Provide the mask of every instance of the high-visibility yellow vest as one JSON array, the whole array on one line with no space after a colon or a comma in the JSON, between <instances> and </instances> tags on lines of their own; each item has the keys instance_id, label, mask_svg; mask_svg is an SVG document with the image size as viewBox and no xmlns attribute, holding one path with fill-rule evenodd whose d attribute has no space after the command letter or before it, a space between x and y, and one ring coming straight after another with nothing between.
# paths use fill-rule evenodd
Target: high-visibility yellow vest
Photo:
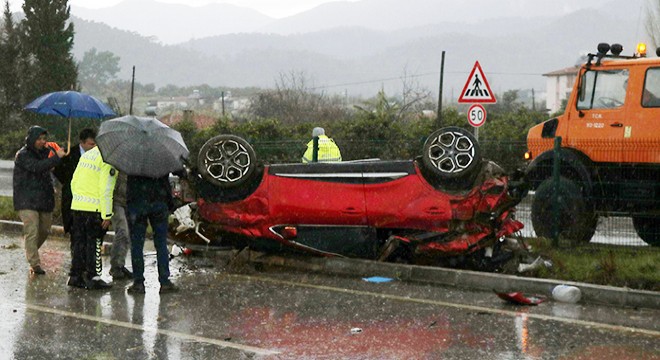
<instances>
[{"instance_id":1,"label":"high-visibility yellow vest","mask_svg":"<svg viewBox=\"0 0 660 360\"><path fill-rule=\"evenodd\" d=\"M95 212L100 213L102 219L106 220L111 218L113 214L113 194L118 173L114 167L104 162L98 147L94 147L83 154L78 163L71 182L71 189L73 197L71 205L72 210Z\"/></svg>"},{"instance_id":2,"label":"high-visibility yellow vest","mask_svg":"<svg viewBox=\"0 0 660 360\"><path fill-rule=\"evenodd\" d=\"M322 162L341 161L342 159L340 151L334 140L330 139L325 135L319 135L318 148L319 146L317 161ZM304 163L312 162L313 158L313 138L307 145L307 149L303 156L302 161Z\"/></svg>"}]
</instances>

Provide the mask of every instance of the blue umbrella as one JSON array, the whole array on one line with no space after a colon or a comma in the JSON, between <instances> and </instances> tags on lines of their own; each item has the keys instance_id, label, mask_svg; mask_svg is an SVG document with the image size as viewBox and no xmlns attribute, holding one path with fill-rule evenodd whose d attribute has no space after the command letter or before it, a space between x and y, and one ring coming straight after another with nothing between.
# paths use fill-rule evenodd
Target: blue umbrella
<instances>
[{"instance_id":1,"label":"blue umbrella","mask_svg":"<svg viewBox=\"0 0 660 360\"><path fill-rule=\"evenodd\" d=\"M70 149L71 125L71 118L88 118L101 119L111 116L116 116L113 110L108 106L93 96L74 91L59 91L43 95L26 105L24 109L30 111L40 114L61 116L69 119L69 127L67 155Z\"/></svg>"}]
</instances>

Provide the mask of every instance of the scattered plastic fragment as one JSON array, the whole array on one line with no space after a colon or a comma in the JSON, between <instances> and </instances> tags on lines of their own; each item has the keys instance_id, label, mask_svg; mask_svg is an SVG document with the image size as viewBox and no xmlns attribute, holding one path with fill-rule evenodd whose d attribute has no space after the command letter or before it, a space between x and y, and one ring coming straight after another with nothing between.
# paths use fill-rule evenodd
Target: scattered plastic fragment
<instances>
[{"instance_id":1,"label":"scattered plastic fragment","mask_svg":"<svg viewBox=\"0 0 660 360\"><path fill-rule=\"evenodd\" d=\"M171 249L170 255L170 259L181 255L190 255L192 252L192 250L188 248L184 247L174 244Z\"/></svg>"},{"instance_id":2,"label":"scattered plastic fragment","mask_svg":"<svg viewBox=\"0 0 660 360\"><path fill-rule=\"evenodd\" d=\"M357 328L352 328L351 330L351 334L355 334L360 333L363 331L361 330L363 329L359 328L355 327Z\"/></svg>"},{"instance_id":3,"label":"scattered plastic fragment","mask_svg":"<svg viewBox=\"0 0 660 360\"><path fill-rule=\"evenodd\" d=\"M553 289L552 294L553 298L558 301L568 303L577 303L581 298L581 291L578 287L566 285L558 285Z\"/></svg>"},{"instance_id":4,"label":"scattered plastic fragment","mask_svg":"<svg viewBox=\"0 0 660 360\"><path fill-rule=\"evenodd\" d=\"M376 283L381 283L393 281L394 279L391 278L374 276L374 277L363 278L364 281Z\"/></svg>"},{"instance_id":5,"label":"scattered plastic fragment","mask_svg":"<svg viewBox=\"0 0 660 360\"><path fill-rule=\"evenodd\" d=\"M498 292L494 290L498 297L502 299L515 304L524 305L530 305L534 306L546 301L546 297L539 295L527 296L520 292Z\"/></svg>"},{"instance_id":6,"label":"scattered plastic fragment","mask_svg":"<svg viewBox=\"0 0 660 360\"><path fill-rule=\"evenodd\" d=\"M520 273L538 269L542 267L549 268L553 266L552 262L548 260L544 260L539 256L530 264L519 264L518 267L518 272Z\"/></svg>"}]
</instances>

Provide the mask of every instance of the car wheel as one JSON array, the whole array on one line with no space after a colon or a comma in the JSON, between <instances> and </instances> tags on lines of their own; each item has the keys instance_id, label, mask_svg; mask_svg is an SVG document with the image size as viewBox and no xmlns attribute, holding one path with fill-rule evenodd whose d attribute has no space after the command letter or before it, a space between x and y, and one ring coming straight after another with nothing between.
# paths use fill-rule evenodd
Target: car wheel
<instances>
[{"instance_id":1,"label":"car wheel","mask_svg":"<svg viewBox=\"0 0 660 360\"><path fill-rule=\"evenodd\" d=\"M559 187L557 195L559 218L558 228L560 237L580 242L589 242L594 234L597 226L598 218L585 198L577 184L573 181L562 177L560 178ZM537 236L549 238L553 238L554 208L553 204L554 184L553 179L545 179L537 189L532 204L532 223Z\"/></svg>"},{"instance_id":2,"label":"car wheel","mask_svg":"<svg viewBox=\"0 0 660 360\"><path fill-rule=\"evenodd\" d=\"M205 181L222 188L233 188L244 184L250 180L255 172L257 166L256 161L256 155L253 149L246 140L234 135L225 135L216 136L210 139L204 144L200 150L197 163L199 173Z\"/></svg>"},{"instance_id":3,"label":"car wheel","mask_svg":"<svg viewBox=\"0 0 660 360\"><path fill-rule=\"evenodd\" d=\"M634 216L633 219L633 224L636 231L640 238L647 243L652 246L660 246L660 220L658 217L642 216Z\"/></svg>"},{"instance_id":4,"label":"car wheel","mask_svg":"<svg viewBox=\"0 0 660 360\"><path fill-rule=\"evenodd\" d=\"M446 127L433 132L426 141L423 148L422 162L426 170L433 176L437 177L439 181L448 180L455 180L471 182L467 180L472 178L477 172L481 164L481 150L474 136L464 129L457 127Z\"/></svg>"}]
</instances>

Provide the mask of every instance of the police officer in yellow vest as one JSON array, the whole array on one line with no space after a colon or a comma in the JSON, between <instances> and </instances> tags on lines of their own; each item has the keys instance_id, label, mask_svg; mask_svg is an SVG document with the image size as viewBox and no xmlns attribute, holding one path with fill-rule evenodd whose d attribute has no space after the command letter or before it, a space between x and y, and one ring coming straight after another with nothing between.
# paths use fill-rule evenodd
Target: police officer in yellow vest
<instances>
[{"instance_id":1,"label":"police officer in yellow vest","mask_svg":"<svg viewBox=\"0 0 660 360\"><path fill-rule=\"evenodd\" d=\"M324 162L341 161L342 159L340 151L334 140L326 136L323 128L319 127L315 127L312 132L313 138L318 137L318 149L317 162ZM303 163L313 162L314 138L307 145L307 149L302 158Z\"/></svg>"},{"instance_id":2,"label":"police officer in yellow vest","mask_svg":"<svg viewBox=\"0 0 660 360\"><path fill-rule=\"evenodd\" d=\"M107 288L111 286L100 278L101 271L100 252L102 240L110 224L110 220L113 214L113 194L118 173L115 168L104 162L98 147L94 147L82 155L77 166L71 181L72 201L71 206L73 222L71 234L72 261L68 285L88 289L98 289Z\"/></svg>"}]
</instances>

